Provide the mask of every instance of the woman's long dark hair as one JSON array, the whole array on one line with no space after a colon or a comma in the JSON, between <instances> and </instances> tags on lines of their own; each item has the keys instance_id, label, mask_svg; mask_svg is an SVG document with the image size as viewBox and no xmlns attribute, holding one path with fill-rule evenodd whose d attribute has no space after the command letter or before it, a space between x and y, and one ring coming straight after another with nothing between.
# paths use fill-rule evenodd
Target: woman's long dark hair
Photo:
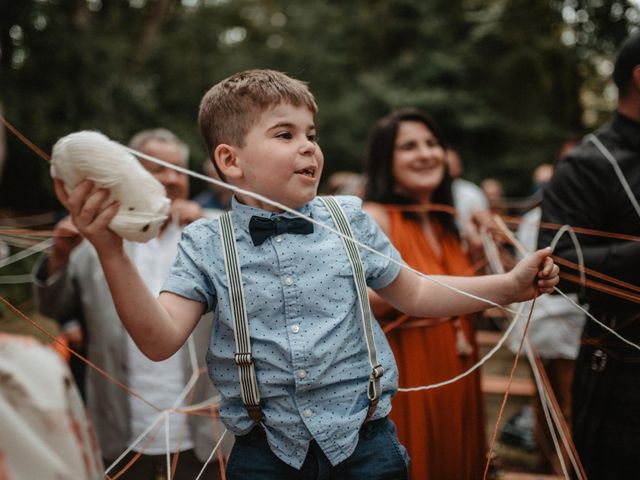
<instances>
[{"instance_id":1,"label":"woman's long dark hair","mask_svg":"<svg viewBox=\"0 0 640 480\"><path fill-rule=\"evenodd\" d=\"M365 201L369 201L384 204L415 205L416 199L397 193L393 172L393 161L396 138L400 123L410 121L422 123L432 132L442 147L446 150L447 146L440 128L426 113L418 109L402 109L394 112L382 118L374 124L370 131L365 156L365 171L367 182L365 193ZM452 178L445 163L445 172L442 180L432 194L432 203L446 205L453 207L452 184ZM436 219L445 230L459 237L459 234L453 216L448 212L434 211L429 213L430 217ZM405 217L416 219L417 214L409 212L404 212Z\"/></svg>"}]
</instances>

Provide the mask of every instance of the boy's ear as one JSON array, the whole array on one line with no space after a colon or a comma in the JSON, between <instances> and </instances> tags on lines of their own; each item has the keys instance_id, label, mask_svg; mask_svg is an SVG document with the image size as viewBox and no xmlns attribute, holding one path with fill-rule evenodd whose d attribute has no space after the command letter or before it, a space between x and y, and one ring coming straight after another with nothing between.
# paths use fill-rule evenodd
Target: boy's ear
<instances>
[{"instance_id":1,"label":"boy's ear","mask_svg":"<svg viewBox=\"0 0 640 480\"><path fill-rule=\"evenodd\" d=\"M221 171L225 178L237 179L242 178L243 172L237 161L237 157L235 149L233 146L226 144L219 144L214 151L214 160Z\"/></svg>"}]
</instances>

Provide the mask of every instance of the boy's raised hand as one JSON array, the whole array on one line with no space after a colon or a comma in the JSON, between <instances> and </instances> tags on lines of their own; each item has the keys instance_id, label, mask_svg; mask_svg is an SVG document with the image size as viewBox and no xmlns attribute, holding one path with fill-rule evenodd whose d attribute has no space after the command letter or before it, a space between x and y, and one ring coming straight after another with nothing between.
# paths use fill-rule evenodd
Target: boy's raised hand
<instances>
[{"instance_id":1,"label":"boy's raised hand","mask_svg":"<svg viewBox=\"0 0 640 480\"><path fill-rule=\"evenodd\" d=\"M550 256L552 252L551 247L538 250L529 255L519 262L508 274L512 277L514 289L514 302L530 300L536 295L536 290L540 293L552 293L554 288L559 283L559 268Z\"/></svg>"},{"instance_id":2,"label":"boy's raised hand","mask_svg":"<svg viewBox=\"0 0 640 480\"><path fill-rule=\"evenodd\" d=\"M73 223L81 235L87 238L93 245L100 255L122 250L122 238L107 227L118 212L119 204L117 200L107 205L107 200L109 196L109 191L105 189L97 189L92 181L86 180L82 181L68 194L64 188L64 184L60 179L54 178L55 191L58 198L63 205L69 212Z\"/></svg>"}]
</instances>

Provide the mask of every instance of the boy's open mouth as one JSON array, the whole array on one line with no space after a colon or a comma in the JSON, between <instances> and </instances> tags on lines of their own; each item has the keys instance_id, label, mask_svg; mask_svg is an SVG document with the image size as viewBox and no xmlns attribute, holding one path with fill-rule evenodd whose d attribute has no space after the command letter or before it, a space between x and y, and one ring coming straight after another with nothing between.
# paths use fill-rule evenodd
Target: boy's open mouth
<instances>
[{"instance_id":1,"label":"boy's open mouth","mask_svg":"<svg viewBox=\"0 0 640 480\"><path fill-rule=\"evenodd\" d=\"M307 176L313 178L315 177L316 168L314 167L310 167L303 169L294 172L297 174L299 174Z\"/></svg>"}]
</instances>

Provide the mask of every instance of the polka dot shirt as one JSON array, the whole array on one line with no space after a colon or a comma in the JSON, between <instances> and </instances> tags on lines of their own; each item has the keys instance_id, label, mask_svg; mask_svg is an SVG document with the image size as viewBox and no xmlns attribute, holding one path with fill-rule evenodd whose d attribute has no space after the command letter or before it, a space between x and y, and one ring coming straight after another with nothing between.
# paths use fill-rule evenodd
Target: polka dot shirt
<instances>
[{"instance_id":1,"label":"polka dot shirt","mask_svg":"<svg viewBox=\"0 0 640 480\"><path fill-rule=\"evenodd\" d=\"M259 246L253 246L248 227L251 216L271 217L281 215L241 204L234 199L232 205L232 217L240 262L253 354L264 416L262 420L270 447L277 456L294 468L301 468L311 439L315 440L334 465L350 456L357 444L359 429L365 418L368 406L367 385L371 371L351 266L340 237L314 224L314 232L308 235L286 234L271 237ZM226 276L218 220L202 219L186 228L178 248L178 255L163 289L206 304L207 310L216 312L207 355L209 374L222 396L221 419L236 436L246 433L254 426L241 401L238 370L234 362L235 345ZM396 260L401 260L398 253L378 226L361 208L361 201L354 197L336 197L349 219L355 238L364 244ZM373 325L379 360L385 371L381 381L383 393L373 419L387 415L390 409L390 399L397 388L397 371L392 352L376 320ZM399 265L363 249L359 249L368 286L376 290L389 285L399 273ZM302 213L334 228L330 215L318 198L301 208Z\"/></svg>"}]
</instances>

